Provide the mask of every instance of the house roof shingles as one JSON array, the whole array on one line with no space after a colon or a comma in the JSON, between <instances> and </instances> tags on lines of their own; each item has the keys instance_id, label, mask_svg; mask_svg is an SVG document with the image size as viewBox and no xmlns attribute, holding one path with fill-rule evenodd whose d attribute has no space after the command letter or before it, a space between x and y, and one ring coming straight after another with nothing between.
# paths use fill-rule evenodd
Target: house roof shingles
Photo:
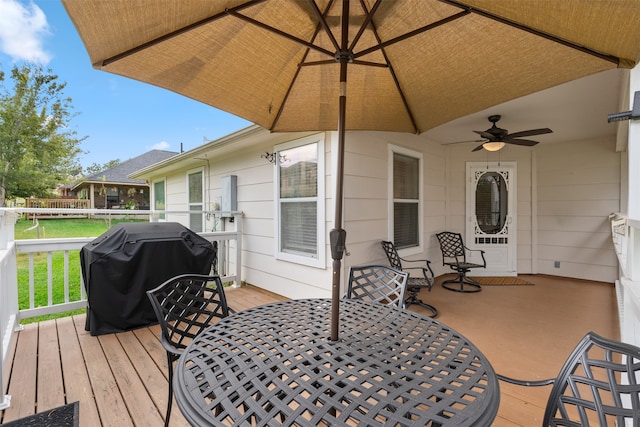
<instances>
[{"instance_id":1,"label":"house roof shingles","mask_svg":"<svg viewBox=\"0 0 640 427\"><path fill-rule=\"evenodd\" d=\"M145 185L147 181L133 179L129 178L129 175L139 170L172 157L180 153L162 150L152 150L148 152L120 163L112 168L101 171L83 178L82 180L74 185L74 189L84 184L91 183L120 183Z\"/></svg>"}]
</instances>

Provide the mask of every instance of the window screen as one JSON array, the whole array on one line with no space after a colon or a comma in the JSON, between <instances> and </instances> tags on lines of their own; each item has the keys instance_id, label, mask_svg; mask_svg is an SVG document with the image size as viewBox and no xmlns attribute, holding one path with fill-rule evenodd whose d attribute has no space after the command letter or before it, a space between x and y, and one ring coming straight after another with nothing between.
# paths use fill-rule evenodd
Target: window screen
<instances>
[{"instance_id":1,"label":"window screen","mask_svg":"<svg viewBox=\"0 0 640 427\"><path fill-rule=\"evenodd\" d=\"M399 153L393 153L393 188L394 242L397 248L401 249L411 247L419 246L419 236L420 176L420 159Z\"/></svg>"},{"instance_id":2,"label":"window screen","mask_svg":"<svg viewBox=\"0 0 640 427\"><path fill-rule=\"evenodd\" d=\"M279 187L278 199L280 216L279 221L280 236L279 251L283 253L312 257L318 257L318 143L314 143L279 151L277 163L278 167Z\"/></svg>"}]
</instances>

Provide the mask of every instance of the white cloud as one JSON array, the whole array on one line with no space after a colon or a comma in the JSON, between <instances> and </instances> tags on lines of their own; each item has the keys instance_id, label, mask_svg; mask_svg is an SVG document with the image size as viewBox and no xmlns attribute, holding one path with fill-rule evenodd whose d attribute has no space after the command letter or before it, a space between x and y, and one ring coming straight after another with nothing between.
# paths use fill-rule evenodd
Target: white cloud
<instances>
[{"instance_id":1,"label":"white cloud","mask_svg":"<svg viewBox=\"0 0 640 427\"><path fill-rule=\"evenodd\" d=\"M151 147L152 150L165 150L169 149L170 145L168 142L164 141L163 141L156 144Z\"/></svg>"},{"instance_id":2,"label":"white cloud","mask_svg":"<svg viewBox=\"0 0 640 427\"><path fill-rule=\"evenodd\" d=\"M51 60L51 55L43 48L43 38L50 35L49 28L45 14L39 7L32 2L25 4L15 0L0 0L0 51L9 56L15 61L23 60L32 61L45 65Z\"/></svg>"}]
</instances>

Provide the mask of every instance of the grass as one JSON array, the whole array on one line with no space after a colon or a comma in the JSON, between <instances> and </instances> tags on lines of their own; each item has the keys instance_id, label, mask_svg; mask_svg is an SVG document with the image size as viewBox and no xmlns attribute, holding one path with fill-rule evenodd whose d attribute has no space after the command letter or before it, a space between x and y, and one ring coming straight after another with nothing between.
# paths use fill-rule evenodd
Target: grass
<instances>
[{"instance_id":1,"label":"grass","mask_svg":"<svg viewBox=\"0 0 640 427\"><path fill-rule=\"evenodd\" d=\"M15 240L27 239L48 238L96 237L98 237L110 228L109 222L112 226L122 222L141 222L142 220L125 219L91 219L83 218L77 219L42 219L38 221L39 226L37 230L33 228L34 222L30 220L20 220L15 226Z\"/></svg>"},{"instance_id":2,"label":"grass","mask_svg":"<svg viewBox=\"0 0 640 427\"><path fill-rule=\"evenodd\" d=\"M34 222L22 220L15 225L15 240L47 238L98 237L110 228L108 221L103 219L86 219L49 219L39 220L39 229L33 229ZM34 287L33 292L34 308L49 305L48 284L48 253L33 253L33 279ZM18 293L19 309L26 309L30 308L30 281L29 276L30 254L17 254ZM52 281L52 304L57 304L65 302L64 274L64 252L54 252L51 257ZM81 273L79 255L80 251L71 251L67 254L69 258L68 287L68 300L73 302L81 299ZM22 320L23 324L30 323L82 313L86 310L82 309L69 312L40 316ZM111 226L121 222L140 222L140 220L124 219L112 220Z\"/></svg>"}]
</instances>

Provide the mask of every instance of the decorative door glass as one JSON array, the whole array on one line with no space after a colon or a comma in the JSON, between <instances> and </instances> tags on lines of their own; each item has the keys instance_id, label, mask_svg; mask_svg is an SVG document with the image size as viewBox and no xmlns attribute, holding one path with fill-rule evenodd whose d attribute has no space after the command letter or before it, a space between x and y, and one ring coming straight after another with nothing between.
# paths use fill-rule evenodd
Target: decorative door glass
<instances>
[{"instance_id":1,"label":"decorative door glass","mask_svg":"<svg viewBox=\"0 0 640 427\"><path fill-rule=\"evenodd\" d=\"M508 213L508 194L507 185L503 176L498 172L492 172L483 173L479 178L476 184L476 194L475 213L478 226L483 233L495 235L500 233L506 224Z\"/></svg>"}]
</instances>

